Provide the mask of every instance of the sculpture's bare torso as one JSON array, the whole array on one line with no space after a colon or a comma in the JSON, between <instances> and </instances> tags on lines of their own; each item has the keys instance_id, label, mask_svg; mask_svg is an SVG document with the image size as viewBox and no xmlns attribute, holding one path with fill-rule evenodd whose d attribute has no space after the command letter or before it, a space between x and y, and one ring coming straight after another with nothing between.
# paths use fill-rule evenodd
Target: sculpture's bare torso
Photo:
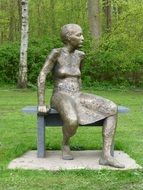
<instances>
[{"instance_id":1,"label":"sculpture's bare torso","mask_svg":"<svg viewBox=\"0 0 143 190\"><path fill-rule=\"evenodd\" d=\"M57 109L59 113L64 109L65 114L66 115L62 115L64 121L65 116L70 115L68 116L69 118L71 114L69 110L69 108L67 113L66 114L65 110L67 110L67 101L63 102L62 103L61 96L64 101L65 99L71 104L72 108L72 109L75 113L76 117L78 123L83 124L89 124L114 114L116 113L117 108L115 104L109 100L106 99L95 95L84 93L81 90L81 72L80 68L84 57L84 53L80 51L76 50L70 54L65 47L56 51L60 51L59 57L58 57L53 69L54 79L54 84L53 95L51 101L51 106L56 108ZM65 109L64 107L65 104Z\"/></svg>"},{"instance_id":2,"label":"sculpture's bare torso","mask_svg":"<svg viewBox=\"0 0 143 190\"><path fill-rule=\"evenodd\" d=\"M57 60L57 62L54 68L54 74L55 84L54 88L55 92L58 91L56 92L62 91L67 93L72 94L79 92L81 87L80 84L80 79L81 75L80 66L81 62L84 57L84 53L80 51L76 50L75 51L75 52L70 54L66 49L67 48L62 48L61 51L60 55Z\"/></svg>"}]
</instances>

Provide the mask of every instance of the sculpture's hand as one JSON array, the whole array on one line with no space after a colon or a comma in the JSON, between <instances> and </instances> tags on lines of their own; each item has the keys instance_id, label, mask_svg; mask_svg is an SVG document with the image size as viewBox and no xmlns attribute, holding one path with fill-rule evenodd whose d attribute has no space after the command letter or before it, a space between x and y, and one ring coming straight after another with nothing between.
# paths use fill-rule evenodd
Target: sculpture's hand
<instances>
[{"instance_id":1,"label":"sculpture's hand","mask_svg":"<svg viewBox=\"0 0 143 190\"><path fill-rule=\"evenodd\" d=\"M43 106L38 106L38 112L41 113L46 113L51 109L48 107L45 106L47 105L41 105Z\"/></svg>"}]
</instances>

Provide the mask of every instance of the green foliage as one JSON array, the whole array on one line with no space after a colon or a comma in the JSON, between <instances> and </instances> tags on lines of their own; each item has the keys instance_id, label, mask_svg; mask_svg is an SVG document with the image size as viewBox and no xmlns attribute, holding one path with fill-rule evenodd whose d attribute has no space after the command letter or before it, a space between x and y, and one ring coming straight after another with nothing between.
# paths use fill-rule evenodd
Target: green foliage
<instances>
[{"instance_id":1,"label":"green foliage","mask_svg":"<svg viewBox=\"0 0 143 190\"><path fill-rule=\"evenodd\" d=\"M84 72L85 78L86 83L90 83L88 85L93 84L92 80L93 81L97 82L102 81L107 81L113 84L119 84L141 86L143 83L143 79L142 75L143 71L143 55L141 50L143 49L143 43L141 42L136 43L136 40L130 39L124 34L118 35L114 35L114 34L110 36L104 35L101 41L100 40L99 48L95 50L89 51L87 48L87 54L88 58L86 61Z\"/></svg>"},{"instance_id":2,"label":"green foliage","mask_svg":"<svg viewBox=\"0 0 143 190\"><path fill-rule=\"evenodd\" d=\"M42 67L46 59L46 58L50 52L53 48L57 48L61 46L61 42L60 39L56 38L46 38L39 40L40 39L35 39L30 41L29 45L28 56L28 81L34 84L37 82L37 78ZM51 75L52 74L48 75L47 80L48 84L51 84Z\"/></svg>"},{"instance_id":3,"label":"green foliage","mask_svg":"<svg viewBox=\"0 0 143 190\"><path fill-rule=\"evenodd\" d=\"M78 3L73 0L56 0L52 1L48 0L34 1L36 0L29 0L29 20L30 24L29 37L28 62L28 81L31 85L36 83L37 77L48 54L53 48L62 47L59 37L60 29L63 24L70 23L77 23L82 26L85 39L83 50L86 54L85 60L83 64L82 73L82 77L84 86L89 87L100 86L101 81L104 86L114 85L123 87L124 86L134 86L143 87L143 52L142 54L143 46L143 21L142 17L143 13L143 0L132 0L128 1L124 0L112 0L112 29L110 32L104 31L97 47L90 35L87 19L86 8L86 0L79 0ZM3 43L0 48L0 83L16 83L19 63L19 43L11 43L7 44ZM3 10L0 9L0 23L6 22L6 26L10 15L8 8L5 4L9 0L3 0L2 3ZM3 25L3 30L7 37L3 36L3 41L8 40L8 32ZM18 20L15 20L16 24L15 28L15 32L20 34L18 26ZM48 75L47 82L51 85L51 75ZM15 7L17 6L16 1L13 0L14 4L11 4ZM17 34L13 39L19 39ZM19 14L16 11L14 18ZM102 14L102 22L105 22Z\"/></svg>"},{"instance_id":4,"label":"green foliage","mask_svg":"<svg viewBox=\"0 0 143 190\"><path fill-rule=\"evenodd\" d=\"M17 79L17 73L19 61L19 45L16 43L12 43L14 44L6 44L2 46L0 46L0 77L1 75L0 79L0 83L15 83Z\"/></svg>"},{"instance_id":5,"label":"green foliage","mask_svg":"<svg viewBox=\"0 0 143 190\"><path fill-rule=\"evenodd\" d=\"M123 0L121 1L118 0L113 3L118 3L118 9L120 6L120 14L118 14L118 19L114 16L112 30L109 34L104 32L96 49L94 44L87 43L86 50L87 57L84 70L84 79L87 86L95 85L99 82L110 83L114 85L137 86L143 86L143 52L142 54L143 46L143 21L142 17L143 13L143 1L138 1L132 0L129 2Z\"/></svg>"},{"instance_id":6,"label":"green foliage","mask_svg":"<svg viewBox=\"0 0 143 190\"><path fill-rule=\"evenodd\" d=\"M85 60L83 64L82 71L82 78L84 86L90 87L99 86L99 82L102 82L104 86L114 85L127 86L137 86L141 87L143 83L143 55L141 50L143 49L143 43L138 41L138 42L132 38L128 41L129 37L125 34L123 32L120 36L114 33L110 35L105 34L99 44L99 48L95 49L93 47L92 39L88 35L85 41L83 49L86 54ZM44 63L49 52L54 48L61 47L62 45L59 38L46 38L42 39L36 39L30 40L29 44L28 55L28 79L29 83L36 84L37 78L40 71ZM13 83L13 84L17 82L17 77L19 62L19 44L17 43L5 44L0 47L0 73L1 77L0 79L0 83ZM51 85L52 78L50 73L47 78L47 84Z\"/></svg>"},{"instance_id":7,"label":"green foliage","mask_svg":"<svg viewBox=\"0 0 143 190\"><path fill-rule=\"evenodd\" d=\"M42 67L48 54L52 49L56 47L56 48L61 46L61 43L59 39L57 38L46 38L42 39L36 39L30 40L29 44L28 55L28 79L29 83L36 84L38 75L39 75L40 70ZM0 73L1 77L0 79L0 83L5 83L16 84L17 80L18 71L19 63L19 59L20 51L19 53L20 45L17 43L9 43L7 44L3 44L0 48ZM50 79L48 81L48 84L51 84L51 75L46 79Z\"/></svg>"},{"instance_id":8,"label":"green foliage","mask_svg":"<svg viewBox=\"0 0 143 190\"><path fill-rule=\"evenodd\" d=\"M78 2L74 0L68 0L70 1L64 0L52 0L54 1L48 0L39 0L37 1L33 0L29 0L29 7L30 11L29 12L30 36L34 37L35 38L39 38L39 36L42 36L47 35L51 37L55 36L59 36L59 32L61 27L65 24L70 23L77 23L85 27L87 26L87 22L86 5L87 0L78 0Z\"/></svg>"}]
</instances>

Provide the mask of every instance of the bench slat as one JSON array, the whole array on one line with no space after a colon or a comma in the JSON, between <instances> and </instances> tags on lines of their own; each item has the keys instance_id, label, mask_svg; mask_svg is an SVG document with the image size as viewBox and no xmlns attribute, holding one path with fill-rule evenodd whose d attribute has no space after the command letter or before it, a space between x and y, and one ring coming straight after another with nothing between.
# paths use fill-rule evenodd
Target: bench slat
<instances>
[{"instance_id":1,"label":"bench slat","mask_svg":"<svg viewBox=\"0 0 143 190\"><path fill-rule=\"evenodd\" d=\"M22 111L22 112L27 113L38 113L37 108L37 106L27 106L23 108ZM129 112L129 108L128 108L124 106L118 106L118 113L128 113ZM51 108L48 114L57 114L58 113L55 109Z\"/></svg>"},{"instance_id":2,"label":"bench slat","mask_svg":"<svg viewBox=\"0 0 143 190\"><path fill-rule=\"evenodd\" d=\"M38 114L37 107L38 106L27 106L25 107L21 110L25 113L35 113L39 115L37 116L41 116L44 117L45 121L45 126L54 126L52 127L56 126L55 127L59 126L63 126L63 122L59 114L55 109L51 108L49 112L45 114ZM79 125L82 126L103 126L104 119L101 120L90 124L84 125ZM129 112L129 109L126 107L122 106L118 106L118 113L125 113Z\"/></svg>"}]
</instances>

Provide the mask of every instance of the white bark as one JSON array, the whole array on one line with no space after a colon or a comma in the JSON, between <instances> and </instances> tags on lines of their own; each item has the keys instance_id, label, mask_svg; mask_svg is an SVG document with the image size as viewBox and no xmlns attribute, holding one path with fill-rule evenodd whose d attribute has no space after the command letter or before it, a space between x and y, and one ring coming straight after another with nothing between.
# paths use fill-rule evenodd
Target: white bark
<instances>
[{"instance_id":1,"label":"white bark","mask_svg":"<svg viewBox=\"0 0 143 190\"><path fill-rule=\"evenodd\" d=\"M100 37L101 35L101 31L100 16L100 11L99 0L88 0L88 16L90 29L92 37L96 39L97 41Z\"/></svg>"},{"instance_id":2,"label":"white bark","mask_svg":"<svg viewBox=\"0 0 143 190\"><path fill-rule=\"evenodd\" d=\"M18 81L18 87L22 88L26 88L27 86L27 57L28 41L28 0L21 0L22 14L22 19L21 36L21 40L20 57L19 72Z\"/></svg>"}]
</instances>

